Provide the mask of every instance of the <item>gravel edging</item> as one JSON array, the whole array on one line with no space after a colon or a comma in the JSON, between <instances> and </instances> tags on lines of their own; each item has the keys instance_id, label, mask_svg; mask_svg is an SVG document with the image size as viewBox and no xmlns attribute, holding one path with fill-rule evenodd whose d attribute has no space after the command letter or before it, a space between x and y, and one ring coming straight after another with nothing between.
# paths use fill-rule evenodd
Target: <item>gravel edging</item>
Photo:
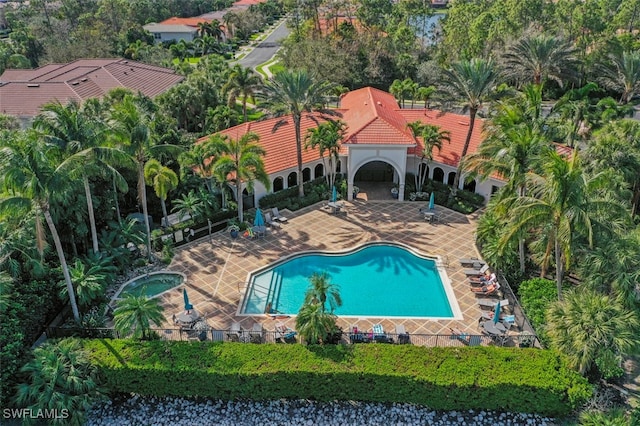
<instances>
[{"instance_id":1,"label":"gravel edging","mask_svg":"<svg viewBox=\"0 0 640 426\"><path fill-rule=\"evenodd\" d=\"M485 425L508 426L524 425L539 426L551 426L556 424L555 419L527 413L506 413L484 410L453 411L441 412L409 404L389 404L350 402L321 403L307 400L244 401L228 401L164 397L143 397L135 395L117 402L109 400L96 405L88 414L87 426L114 425L159 425L187 426L210 425L230 426L253 425L311 426L322 425L351 425L355 426L368 425L455 425L478 426Z\"/></svg>"}]
</instances>

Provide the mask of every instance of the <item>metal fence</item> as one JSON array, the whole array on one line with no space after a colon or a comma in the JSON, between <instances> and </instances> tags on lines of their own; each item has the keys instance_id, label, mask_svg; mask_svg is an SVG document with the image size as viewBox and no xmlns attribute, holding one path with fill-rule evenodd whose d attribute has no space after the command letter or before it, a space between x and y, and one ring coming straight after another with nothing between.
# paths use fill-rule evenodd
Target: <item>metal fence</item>
<instances>
[{"instance_id":1,"label":"metal fence","mask_svg":"<svg viewBox=\"0 0 640 426\"><path fill-rule=\"evenodd\" d=\"M466 334L457 335L409 334L400 335L392 333L386 333L383 338L378 335L343 333L338 343L343 344L411 344L418 346L433 347L494 346L517 347L540 347L537 337L531 334L515 332L510 332L503 336L474 335ZM286 340L281 333L273 331L265 331L261 332L249 331L216 330L212 329L202 330L176 328L174 329L152 329L150 338L165 341L203 341L226 342L261 343L271 344L278 343L304 343L300 336L291 337ZM48 338L80 337L85 338L126 338L128 335L123 335L112 328L82 328L48 327L46 333Z\"/></svg>"}]
</instances>

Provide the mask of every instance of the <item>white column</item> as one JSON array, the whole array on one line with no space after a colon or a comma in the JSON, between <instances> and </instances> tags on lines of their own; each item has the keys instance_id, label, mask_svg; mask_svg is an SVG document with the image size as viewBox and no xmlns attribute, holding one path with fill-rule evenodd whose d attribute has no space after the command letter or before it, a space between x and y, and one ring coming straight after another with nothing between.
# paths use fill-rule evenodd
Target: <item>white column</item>
<instances>
[{"instance_id":1,"label":"white column","mask_svg":"<svg viewBox=\"0 0 640 426\"><path fill-rule=\"evenodd\" d=\"M352 201L353 199L353 187L354 187L352 178L350 175L348 181L347 195L347 199L348 201Z\"/></svg>"},{"instance_id":2,"label":"white column","mask_svg":"<svg viewBox=\"0 0 640 426\"><path fill-rule=\"evenodd\" d=\"M398 201L404 201L404 197L405 187L404 177L402 177L400 181L399 187L398 190L399 190L398 197Z\"/></svg>"}]
</instances>

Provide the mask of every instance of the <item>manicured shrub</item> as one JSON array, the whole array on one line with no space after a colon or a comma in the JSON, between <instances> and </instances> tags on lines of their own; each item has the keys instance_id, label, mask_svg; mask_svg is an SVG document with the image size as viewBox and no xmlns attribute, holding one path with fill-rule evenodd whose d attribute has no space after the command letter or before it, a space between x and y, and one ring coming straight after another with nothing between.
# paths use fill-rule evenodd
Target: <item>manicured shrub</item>
<instances>
[{"instance_id":1,"label":"manicured shrub","mask_svg":"<svg viewBox=\"0 0 640 426\"><path fill-rule=\"evenodd\" d=\"M545 317L546 312L550 304L558 299L556 283L553 281L541 278L528 279L519 284L518 291L521 303L527 316L536 330L537 335L544 343L546 339L543 326L546 322Z\"/></svg>"},{"instance_id":2,"label":"manicured shrub","mask_svg":"<svg viewBox=\"0 0 640 426\"><path fill-rule=\"evenodd\" d=\"M581 405L591 394L591 388L584 378L566 367L564 358L553 351L527 349L487 347L463 348L428 348L409 345L389 345L377 344L348 346L342 345L315 346L205 342L198 343L163 341L101 340L84 340L83 346L105 380L105 384L111 391L162 396L198 396L211 398L268 400L282 398L310 399L323 401L342 400L356 400L388 403L401 402L413 403L444 410L484 409L539 413L545 415L563 415Z\"/></svg>"}]
</instances>

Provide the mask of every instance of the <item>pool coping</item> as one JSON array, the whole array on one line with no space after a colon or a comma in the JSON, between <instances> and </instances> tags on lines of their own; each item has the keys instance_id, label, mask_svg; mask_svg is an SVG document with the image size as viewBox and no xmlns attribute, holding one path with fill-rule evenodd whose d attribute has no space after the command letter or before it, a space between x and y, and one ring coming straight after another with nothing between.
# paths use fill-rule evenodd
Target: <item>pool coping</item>
<instances>
[{"instance_id":1,"label":"pool coping","mask_svg":"<svg viewBox=\"0 0 640 426\"><path fill-rule=\"evenodd\" d=\"M380 245L394 246L402 248L408 251L414 255L421 258L434 261L448 301L452 311L452 317L422 317L410 316L406 317L398 316L377 316L365 315L369 318L382 319L392 318L395 319L404 319L427 320L437 321L442 320L463 320L463 315L454 292L451 280L448 275L441 255L424 254L419 250L403 243L384 240L366 242L346 249L332 251L322 250L308 250L290 254L283 256L268 264L247 273L247 277L245 281L247 284L237 309L236 315L242 317L251 317L264 315L267 313L246 313L242 312L247 302L247 297L251 283L251 277L297 257L313 254L320 254L330 256L337 256L347 254L351 254L371 246ZM364 315L339 315L340 318L360 318ZM290 317L296 317L296 314L291 314Z\"/></svg>"},{"instance_id":2,"label":"pool coping","mask_svg":"<svg viewBox=\"0 0 640 426\"><path fill-rule=\"evenodd\" d=\"M187 277L184 273L167 269L161 270L139 275L127 281L120 286L111 299L108 304L111 305L115 302L123 298L118 297L126 286L133 282L142 277L147 277L155 275L163 274L167 274L180 275L183 279L182 283L164 291L153 296L147 298L152 299L157 298L169 292L174 290L179 287L186 285L187 281Z\"/></svg>"}]
</instances>

